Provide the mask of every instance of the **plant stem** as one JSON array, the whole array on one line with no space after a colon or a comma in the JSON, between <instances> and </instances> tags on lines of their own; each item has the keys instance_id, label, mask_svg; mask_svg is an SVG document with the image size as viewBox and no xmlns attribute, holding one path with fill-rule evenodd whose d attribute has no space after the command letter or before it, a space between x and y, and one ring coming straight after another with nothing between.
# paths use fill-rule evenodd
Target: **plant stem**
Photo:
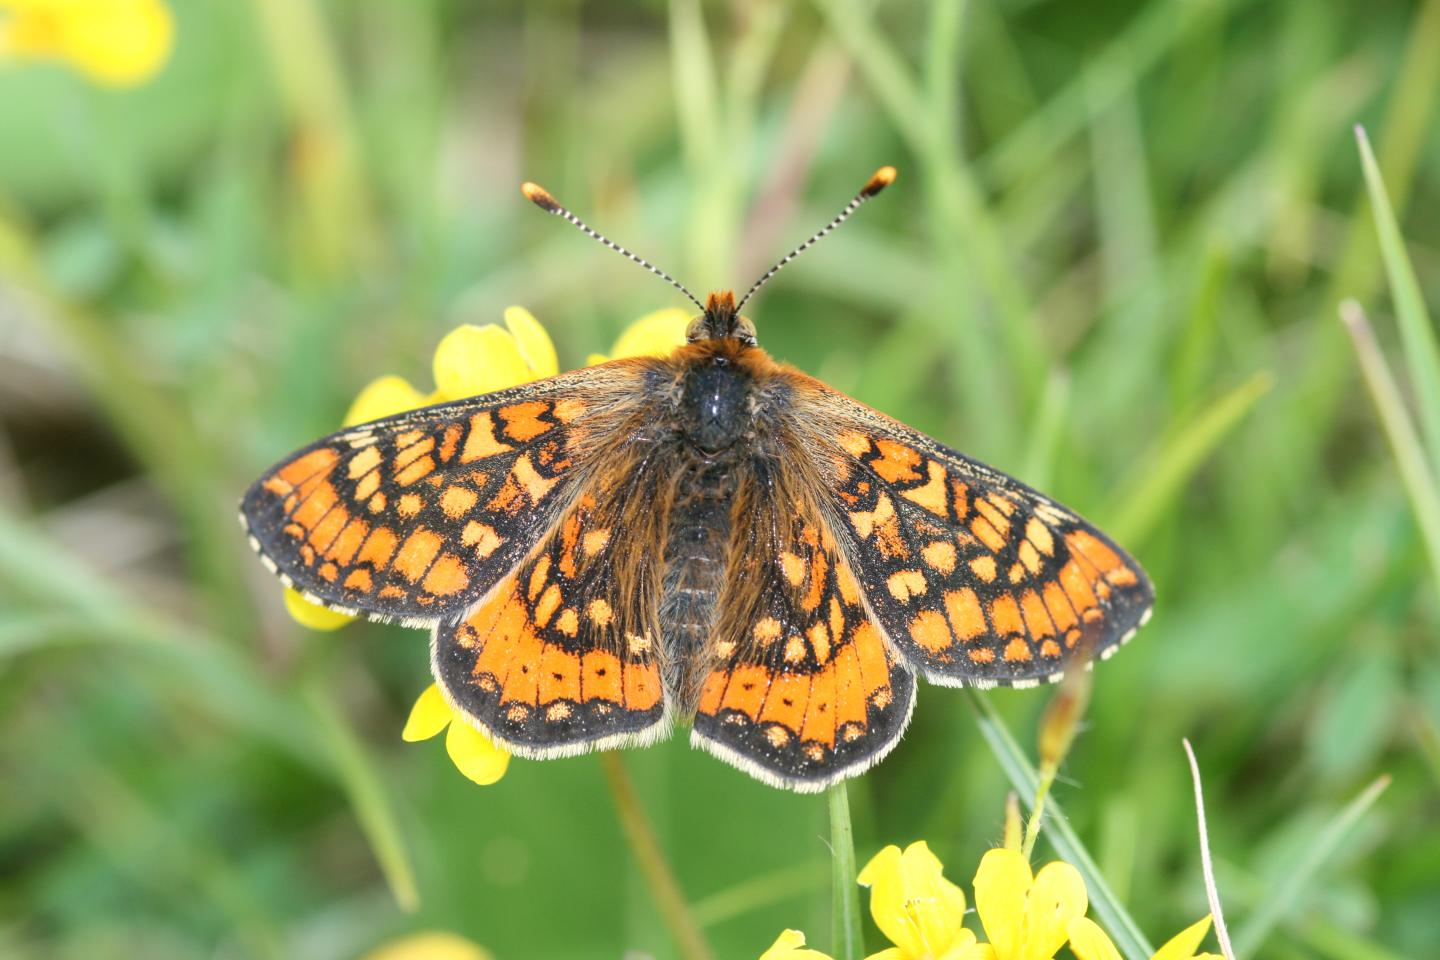
<instances>
[{"instance_id":1,"label":"plant stem","mask_svg":"<svg viewBox=\"0 0 1440 960\"><path fill-rule=\"evenodd\" d=\"M1057 771L1056 764L1042 763L1040 768L1037 788L1025 829L1022 851L1027 860L1031 857L1043 820L1046 800L1054 781Z\"/></svg>"},{"instance_id":2,"label":"plant stem","mask_svg":"<svg viewBox=\"0 0 1440 960\"><path fill-rule=\"evenodd\" d=\"M319 735L332 756L337 778L347 796L362 831L398 906L406 913L414 913L420 906L420 896L413 866L383 775L378 769L330 691L315 677L304 684L303 697L315 718Z\"/></svg>"},{"instance_id":3,"label":"plant stem","mask_svg":"<svg viewBox=\"0 0 1440 960\"><path fill-rule=\"evenodd\" d=\"M1230 941L1215 880L1204 807L1203 790L1199 766L1190 742L1187 737L1182 742L1191 770L1195 801L1199 844L1203 875L1215 933L1226 960L1237 960Z\"/></svg>"},{"instance_id":4,"label":"plant stem","mask_svg":"<svg viewBox=\"0 0 1440 960\"><path fill-rule=\"evenodd\" d=\"M674 938L682 956L690 960L713 960L714 955L701 934L673 872L660 847L652 826L639 802L633 783L618 753L614 751L606 751L600 754L601 765L628 843L665 923Z\"/></svg>"},{"instance_id":5,"label":"plant stem","mask_svg":"<svg viewBox=\"0 0 1440 960\"><path fill-rule=\"evenodd\" d=\"M864 950L856 876L855 855L847 792L844 782L840 782L829 788L827 795L831 828L833 931L832 949L837 960L859 960Z\"/></svg>"}]
</instances>

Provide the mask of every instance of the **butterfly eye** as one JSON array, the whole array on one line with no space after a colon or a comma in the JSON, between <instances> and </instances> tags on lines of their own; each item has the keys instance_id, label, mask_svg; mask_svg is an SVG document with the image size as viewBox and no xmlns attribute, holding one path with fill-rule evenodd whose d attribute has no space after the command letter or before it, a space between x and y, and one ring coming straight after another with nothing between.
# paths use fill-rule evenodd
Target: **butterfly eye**
<instances>
[{"instance_id":1,"label":"butterfly eye","mask_svg":"<svg viewBox=\"0 0 1440 960\"><path fill-rule=\"evenodd\" d=\"M705 321L706 318L704 314L694 317L686 329L686 338L687 342L692 343L700 341L708 338L708 333Z\"/></svg>"},{"instance_id":2,"label":"butterfly eye","mask_svg":"<svg viewBox=\"0 0 1440 960\"><path fill-rule=\"evenodd\" d=\"M756 345L758 341L756 329L752 321L747 317L742 316L737 318L735 325L733 336L745 344L751 346Z\"/></svg>"}]
</instances>

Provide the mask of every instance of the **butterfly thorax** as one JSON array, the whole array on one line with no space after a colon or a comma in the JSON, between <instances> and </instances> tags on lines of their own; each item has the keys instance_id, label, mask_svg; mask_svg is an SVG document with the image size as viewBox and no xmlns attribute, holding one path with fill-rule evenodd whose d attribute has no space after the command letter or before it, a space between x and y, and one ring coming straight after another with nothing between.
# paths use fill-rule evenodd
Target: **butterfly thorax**
<instances>
[{"instance_id":1,"label":"butterfly thorax","mask_svg":"<svg viewBox=\"0 0 1440 960\"><path fill-rule=\"evenodd\" d=\"M723 353L717 351L693 364L685 373L682 381L677 413L681 428L687 440L703 454L714 455L731 448L748 433L751 410L752 379L748 370Z\"/></svg>"}]
</instances>

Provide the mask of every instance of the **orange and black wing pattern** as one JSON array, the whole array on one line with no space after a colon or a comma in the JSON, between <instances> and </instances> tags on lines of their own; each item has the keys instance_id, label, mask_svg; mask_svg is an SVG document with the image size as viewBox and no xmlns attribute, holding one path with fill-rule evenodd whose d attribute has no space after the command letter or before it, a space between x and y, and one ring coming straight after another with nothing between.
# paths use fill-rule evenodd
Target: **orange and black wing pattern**
<instances>
[{"instance_id":1,"label":"orange and black wing pattern","mask_svg":"<svg viewBox=\"0 0 1440 960\"><path fill-rule=\"evenodd\" d=\"M656 471L628 459L622 449L611 452L616 460L575 498L538 549L471 611L443 621L436 627L432 644L432 670L448 701L499 743L518 755L534 758L564 756L589 750L649 743L669 732L669 703L663 686L661 636L658 614L661 578L657 541L661 519L655 509Z\"/></svg>"},{"instance_id":2,"label":"orange and black wing pattern","mask_svg":"<svg viewBox=\"0 0 1440 960\"><path fill-rule=\"evenodd\" d=\"M786 493L798 478L784 469L767 477L761 465L742 483L734 508L736 522L713 641L692 668L697 680L692 742L769 784L810 792L866 770L893 749L909 720L914 700L914 676L891 650L865 610L858 581L805 492Z\"/></svg>"},{"instance_id":3,"label":"orange and black wing pattern","mask_svg":"<svg viewBox=\"0 0 1440 960\"><path fill-rule=\"evenodd\" d=\"M286 585L333 609L426 626L477 601L537 546L575 496L596 436L609 436L644 408L643 367L621 363L583 370L488 395L414 411L341 431L297 452L262 475L241 500L241 518L255 550Z\"/></svg>"},{"instance_id":4,"label":"orange and black wing pattern","mask_svg":"<svg viewBox=\"0 0 1440 960\"><path fill-rule=\"evenodd\" d=\"M1153 601L1152 586L1140 565L1096 528L1042 494L816 382L816 389L797 392L799 416L830 426L828 434L810 439L829 459L830 515L835 535L852 562L870 610L899 653L932 683L1025 686L1057 680L1070 664L1110 655L1148 619Z\"/></svg>"}]
</instances>

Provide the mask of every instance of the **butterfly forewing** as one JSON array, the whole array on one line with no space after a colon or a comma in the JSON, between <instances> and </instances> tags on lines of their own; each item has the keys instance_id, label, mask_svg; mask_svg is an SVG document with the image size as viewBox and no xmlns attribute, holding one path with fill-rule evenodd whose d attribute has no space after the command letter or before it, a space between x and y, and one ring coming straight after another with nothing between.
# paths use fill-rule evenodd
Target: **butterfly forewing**
<instances>
[{"instance_id":1,"label":"butterfly forewing","mask_svg":"<svg viewBox=\"0 0 1440 960\"><path fill-rule=\"evenodd\" d=\"M426 408L342 431L288 457L261 477L242 499L241 515L254 547L282 578L311 599L342 610L430 625L478 600L532 550L576 494L605 438L617 436L648 401L641 368L623 363L588 369L473 399Z\"/></svg>"},{"instance_id":2,"label":"butterfly forewing","mask_svg":"<svg viewBox=\"0 0 1440 960\"><path fill-rule=\"evenodd\" d=\"M1018 686L1057 679L1071 662L1107 655L1147 619L1154 594L1142 568L1101 532L1060 505L1006 475L970 459L814 381L811 388L797 393L795 415L799 422L828 424L824 435L809 431L812 444L830 460L830 518L854 566L871 611L900 654L935 683Z\"/></svg>"}]
</instances>

